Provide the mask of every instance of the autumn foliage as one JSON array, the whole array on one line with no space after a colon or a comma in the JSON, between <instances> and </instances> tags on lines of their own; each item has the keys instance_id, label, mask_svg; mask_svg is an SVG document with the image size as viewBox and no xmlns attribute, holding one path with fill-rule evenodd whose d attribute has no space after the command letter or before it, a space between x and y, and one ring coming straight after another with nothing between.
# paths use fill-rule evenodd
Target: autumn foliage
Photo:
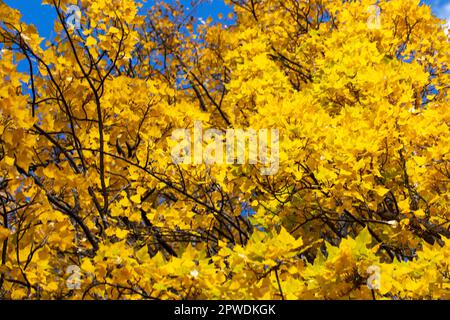
<instances>
[{"instance_id":1,"label":"autumn foliage","mask_svg":"<svg viewBox=\"0 0 450 320\"><path fill-rule=\"evenodd\" d=\"M135 0L78 0L82 14L79 29L66 24L68 0L43 0L57 12L54 39L41 39L35 27L21 22L20 12L0 3L0 298L13 299L450 299L450 166L449 41L442 22L417 0L378 1L380 25L370 27L372 0L228 0L234 12L203 24L192 18L188 9L175 1L159 1L146 13ZM174 164L171 157L173 129L193 127L195 121L202 121L205 128L279 129L279 171L273 175L261 175L259 163L238 165ZM378 286L371 283L374 270L379 270Z\"/></svg>"}]
</instances>

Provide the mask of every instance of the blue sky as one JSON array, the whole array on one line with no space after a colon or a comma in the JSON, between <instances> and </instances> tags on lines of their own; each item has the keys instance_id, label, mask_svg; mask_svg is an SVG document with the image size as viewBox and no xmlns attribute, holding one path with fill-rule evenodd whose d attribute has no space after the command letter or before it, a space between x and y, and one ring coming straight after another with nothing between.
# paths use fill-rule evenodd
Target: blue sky
<instances>
[{"instance_id":1,"label":"blue sky","mask_svg":"<svg viewBox=\"0 0 450 320\"><path fill-rule=\"evenodd\" d=\"M55 19L55 13L53 7L46 5L41 5L41 0L4 0L5 3L10 6L19 10L22 14L24 22L34 24L38 28L40 35L48 39L52 37L53 22ZM218 14L223 13L225 17L231 10L231 8L224 4L223 0L208 0L196 10L195 15L196 17L205 19L209 16L216 20ZM437 16L450 22L450 0L422 0L422 2L430 5ZM143 9L150 6L154 0L148 0ZM189 8L189 0L181 0Z\"/></svg>"},{"instance_id":2,"label":"blue sky","mask_svg":"<svg viewBox=\"0 0 450 320\"><path fill-rule=\"evenodd\" d=\"M52 38L53 33L53 24L56 18L55 10L50 5L41 5L41 0L2 0L8 5L13 8L18 9L22 14L22 21L29 24L34 24L38 29L41 36L48 39ZM217 19L218 14L221 13L225 16L232 11L230 6L225 5L224 0L207 0L197 8L193 14L198 18L203 18L205 21L210 15L213 19ZM146 10L146 8L150 7L154 0L147 0L142 9L142 10ZM191 1L187 0L181 0L180 2L188 8ZM73 0L73 4L77 4L77 0Z\"/></svg>"},{"instance_id":3,"label":"blue sky","mask_svg":"<svg viewBox=\"0 0 450 320\"><path fill-rule=\"evenodd\" d=\"M428 0L423 2L430 4L438 17L447 20L447 26L450 27L450 1L448 0Z\"/></svg>"}]
</instances>

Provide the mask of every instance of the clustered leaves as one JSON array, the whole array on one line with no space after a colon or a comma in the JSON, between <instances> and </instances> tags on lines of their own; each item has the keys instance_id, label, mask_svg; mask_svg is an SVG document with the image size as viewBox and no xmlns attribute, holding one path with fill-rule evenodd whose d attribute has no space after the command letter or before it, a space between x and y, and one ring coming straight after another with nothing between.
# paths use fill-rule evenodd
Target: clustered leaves
<instances>
[{"instance_id":1,"label":"clustered leaves","mask_svg":"<svg viewBox=\"0 0 450 320\"><path fill-rule=\"evenodd\" d=\"M78 0L82 13L80 30L65 23L70 1L43 0L56 11L55 38L44 41L33 26L21 22L20 13L0 2L0 298L23 299L440 299L450 298L450 173L449 42L442 21L432 15L430 8L416 0L378 1L381 22L378 29L368 27L373 0L227 0L234 10L230 16L198 24L191 11L202 2L193 0L189 10L177 1L156 2L145 14L136 0ZM279 172L273 176L260 175L261 163L239 165L173 164L171 132L179 128L192 129L195 121L202 121L205 129L278 129L280 138ZM379 287L367 286L374 267L380 270Z\"/></svg>"}]
</instances>

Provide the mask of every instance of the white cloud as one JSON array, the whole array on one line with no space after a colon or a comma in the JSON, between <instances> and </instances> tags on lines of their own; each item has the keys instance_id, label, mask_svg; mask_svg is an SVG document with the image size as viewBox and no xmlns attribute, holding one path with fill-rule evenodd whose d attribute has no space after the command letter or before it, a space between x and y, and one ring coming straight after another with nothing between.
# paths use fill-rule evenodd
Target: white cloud
<instances>
[{"instance_id":1,"label":"white cloud","mask_svg":"<svg viewBox=\"0 0 450 320\"><path fill-rule=\"evenodd\" d=\"M448 30L450 27L450 3L449 3L442 5L443 6L437 8L437 15L442 19L446 20L446 22L444 26L446 30L447 35L448 34Z\"/></svg>"}]
</instances>

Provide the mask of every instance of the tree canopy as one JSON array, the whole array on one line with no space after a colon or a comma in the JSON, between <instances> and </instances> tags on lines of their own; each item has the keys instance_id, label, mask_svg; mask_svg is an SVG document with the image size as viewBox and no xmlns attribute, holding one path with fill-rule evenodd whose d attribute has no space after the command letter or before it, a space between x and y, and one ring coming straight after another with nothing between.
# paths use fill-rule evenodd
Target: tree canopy
<instances>
[{"instance_id":1,"label":"tree canopy","mask_svg":"<svg viewBox=\"0 0 450 320\"><path fill-rule=\"evenodd\" d=\"M68 9L73 3L67 0L42 0L57 12L54 39L42 39L34 26L21 22L21 13L0 2L0 298L19 299L450 299L450 174L449 41L443 22L433 15L430 8L416 0L377 1L375 13L373 0L228 0L234 13L199 23L179 1L157 1L144 15L135 0L79 0L80 16L69 16ZM227 164L173 163L171 153L174 146L172 134L175 129L192 129L199 120L205 129L279 130L279 168L275 175L261 175L262 163ZM80 18L79 26L68 23L68 18Z\"/></svg>"}]
</instances>

